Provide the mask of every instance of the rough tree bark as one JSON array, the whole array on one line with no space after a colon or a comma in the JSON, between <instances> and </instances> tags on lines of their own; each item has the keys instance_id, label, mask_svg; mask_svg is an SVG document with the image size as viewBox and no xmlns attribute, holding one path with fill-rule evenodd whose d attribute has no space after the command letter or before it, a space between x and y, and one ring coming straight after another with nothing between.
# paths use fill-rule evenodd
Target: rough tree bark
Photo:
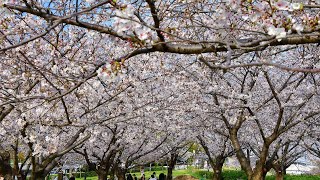
<instances>
[{"instance_id":1,"label":"rough tree bark","mask_svg":"<svg viewBox=\"0 0 320 180\"><path fill-rule=\"evenodd\" d=\"M34 157L31 157L32 169L31 173L30 180L45 180L46 175L48 175L44 172L44 168L39 168L39 159L40 158L32 156Z\"/></svg>"},{"instance_id":2,"label":"rough tree bark","mask_svg":"<svg viewBox=\"0 0 320 180\"><path fill-rule=\"evenodd\" d=\"M178 154L177 153L173 151L170 155L169 164L168 162L167 176L167 180L172 180L173 178L172 173L173 175L173 171L175 167L175 166L178 156Z\"/></svg>"},{"instance_id":3,"label":"rough tree bark","mask_svg":"<svg viewBox=\"0 0 320 180\"><path fill-rule=\"evenodd\" d=\"M212 165L213 171L213 180L223 180L222 171L222 169L225 159L223 156L218 156L214 162L210 162L211 167Z\"/></svg>"},{"instance_id":4,"label":"rough tree bark","mask_svg":"<svg viewBox=\"0 0 320 180\"><path fill-rule=\"evenodd\" d=\"M256 166L252 170L251 165L249 160L245 155L245 154L242 149L239 141L237 135L238 129L233 127L230 131L230 138L233 146L236 152L236 155L240 163L242 170L244 170L248 177L248 180L263 180L266 174L266 168L267 170L266 164L269 148L270 142L272 142L272 139L268 138L264 143L262 148L260 152L260 156L258 160L256 162ZM239 127L241 126L239 123Z\"/></svg>"},{"instance_id":5,"label":"rough tree bark","mask_svg":"<svg viewBox=\"0 0 320 180\"><path fill-rule=\"evenodd\" d=\"M0 176L4 177L7 180L12 180L13 175L13 171L11 166L10 165L10 153L7 151L4 150L0 151Z\"/></svg>"},{"instance_id":6,"label":"rough tree bark","mask_svg":"<svg viewBox=\"0 0 320 180\"><path fill-rule=\"evenodd\" d=\"M98 180L106 180L107 179L107 175L108 175L106 171L103 169L99 168L96 172L98 176Z\"/></svg>"},{"instance_id":7,"label":"rough tree bark","mask_svg":"<svg viewBox=\"0 0 320 180\"><path fill-rule=\"evenodd\" d=\"M284 175L282 171L276 171L276 180L283 180L284 179Z\"/></svg>"},{"instance_id":8,"label":"rough tree bark","mask_svg":"<svg viewBox=\"0 0 320 180\"><path fill-rule=\"evenodd\" d=\"M273 168L275 171L276 175L275 179L276 177L276 180L282 180L284 179L285 171L285 166L284 168L282 162L277 162L279 163L275 163L273 164Z\"/></svg>"},{"instance_id":9,"label":"rough tree bark","mask_svg":"<svg viewBox=\"0 0 320 180\"><path fill-rule=\"evenodd\" d=\"M119 180L126 180L125 173L126 175L127 170L122 168L118 166L117 166L115 170L116 175L118 179Z\"/></svg>"},{"instance_id":10,"label":"rough tree bark","mask_svg":"<svg viewBox=\"0 0 320 180\"><path fill-rule=\"evenodd\" d=\"M98 169L95 170L98 176L98 179L101 180L106 180L108 175L109 175L111 167L112 162L113 163L114 158L114 154L112 151L106 158L104 162L99 164L99 165Z\"/></svg>"}]
</instances>

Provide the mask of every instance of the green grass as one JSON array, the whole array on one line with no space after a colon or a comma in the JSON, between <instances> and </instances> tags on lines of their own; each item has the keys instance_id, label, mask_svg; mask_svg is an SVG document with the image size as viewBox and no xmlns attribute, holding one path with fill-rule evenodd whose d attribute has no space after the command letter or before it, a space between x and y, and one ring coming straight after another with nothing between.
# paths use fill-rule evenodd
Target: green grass
<instances>
[{"instance_id":1,"label":"green grass","mask_svg":"<svg viewBox=\"0 0 320 180\"><path fill-rule=\"evenodd\" d=\"M191 169L181 170L177 170L173 171L173 177L175 177L181 175L190 175L196 178L204 180L207 180L212 178L212 172L210 171L194 169L195 168L189 168ZM246 176L244 172L240 170L230 169L224 169L223 172L223 176L225 180L238 180L236 179L242 180L246 180ZM286 175L284 179L285 180L320 180L320 175ZM165 170L159 170L157 171L145 171L146 180L147 179L149 179L152 173L156 172L157 177L161 173L167 174ZM267 180L273 180L276 178L272 175L268 175L266 179ZM97 176L93 176L95 177L88 177L85 179L90 180L98 180ZM140 178L140 172L133 172L130 174L136 174L137 177ZM76 180L83 180L83 178L76 178Z\"/></svg>"},{"instance_id":2,"label":"green grass","mask_svg":"<svg viewBox=\"0 0 320 180\"><path fill-rule=\"evenodd\" d=\"M320 176L318 175L319 176L313 175L286 175L284 178L284 180L320 180ZM273 176L267 176L266 180L273 180L276 178Z\"/></svg>"}]
</instances>

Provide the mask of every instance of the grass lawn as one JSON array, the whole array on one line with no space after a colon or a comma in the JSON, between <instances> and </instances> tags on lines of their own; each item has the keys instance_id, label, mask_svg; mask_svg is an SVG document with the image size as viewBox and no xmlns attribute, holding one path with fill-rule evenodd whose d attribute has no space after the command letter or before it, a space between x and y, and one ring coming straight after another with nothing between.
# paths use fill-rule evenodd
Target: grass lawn
<instances>
[{"instance_id":1,"label":"grass lawn","mask_svg":"<svg viewBox=\"0 0 320 180\"><path fill-rule=\"evenodd\" d=\"M181 175L190 175L203 180L211 179L212 175L212 172L209 172L205 170L191 169L188 169L184 170L177 170L173 171L173 176L175 177ZM239 170L225 169L224 168L223 175L225 180L246 180L246 176L244 172ZM286 175L284 179L287 180L320 180L320 175L316 176L306 175ZM145 171L145 172L146 179L149 179L152 173L156 172L157 177L161 173L167 174L165 170L161 171ZM273 180L276 178L272 175L268 175L266 179L267 180ZM90 180L98 180L97 176L93 176L95 177L88 177L85 179ZM137 173L132 172L131 175L136 174L137 177L140 178L140 172L135 172ZM83 178L76 178L76 180L83 180Z\"/></svg>"},{"instance_id":2,"label":"grass lawn","mask_svg":"<svg viewBox=\"0 0 320 180\"><path fill-rule=\"evenodd\" d=\"M318 175L319 176L304 175L286 175L284 179L285 180L320 180L320 176ZM273 176L267 176L266 180L273 180L276 178Z\"/></svg>"}]
</instances>

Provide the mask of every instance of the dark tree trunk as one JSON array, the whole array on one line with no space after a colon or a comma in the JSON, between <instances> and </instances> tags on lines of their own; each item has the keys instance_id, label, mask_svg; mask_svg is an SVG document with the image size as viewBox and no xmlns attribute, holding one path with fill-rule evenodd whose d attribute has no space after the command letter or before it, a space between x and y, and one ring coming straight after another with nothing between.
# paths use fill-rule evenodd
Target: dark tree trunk
<instances>
[{"instance_id":1,"label":"dark tree trunk","mask_svg":"<svg viewBox=\"0 0 320 180\"><path fill-rule=\"evenodd\" d=\"M106 180L107 178L107 172L102 170L98 170L97 172L98 178L98 180Z\"/></svg>"},{"instance_id":2,"label":"dark tree trunk","mask_svg":"<svg viewBox=\"0 0 320 180\"><path fill-rule=\"evenodd\" d=\"M167 180L172 180L173 178L172 173L173 175L173 168L172 167L168 167L167 172Z\"/></svg>"},{"instance_id":3,"label":"dark tree trunk","mask_svg":"<svg viewBox=\"0 0 320 180\"><path fill-rule=\"evenodd\" d=\"M267 160L265 167L263 170L263 180L267 179L266 178L267 172L269 172L272 167L273 163L272 165L272 159L268 159L270 160Z\"/></svg>"},{"instance_id":4,"label":"dark tree trunk","mask_svg":"<svg viewBox=\"0 0 320 180\"><path fill-rule=\"evenodd\" d=\"M127 172L127 169L122 168L118 166L114 167L116 168L115 171L116 177L117 175L118 180L126 180L126 177L125 176Z\"/></svg>"},{"instance_id":5,"label":"dark tree trunk","mask_svg":"<svg viewBox=\"0 0 320 180\"><path fill-rule=\"evenodd\" d=\"M216 165L218 166L213 167L213 180L223 180L222 171L222 166Z\"/></svg>"},{"instance_id":6,"label":"dark tree trunk","mask_svg":"<svg viewBox=\"0 0 320 180\"><path fill-rule=\"evenodd\" d=\"M20 170L17 174L17 179L20 180L26 180L27 178L27 172L21 171Z\"/></svg>"},{"instance_id":7,"label":"dark tree trunk","mask_svg":"<svg viewBox=\"0 0 320 180\"><path fill-rule=\"evenodd\" d=\"M276 180L283 180L284 178L284 173L281 171L276 171Z\"/></svg>"},{"instance_id":8,"label":"dark tree trunk","mask_svg":"<svg viewBox=\"0 0 320 180\"><path fill-rule=\"evenodd\" d=\"M263 180L265 180L266 179L267 171L264 171L263 174Z\"/></svg>"},{"instance_id":9,"label":"dark tree trunk","mask_svg":"<svg viewBox=\"0 0 320 180\"><path fill-rule=\"evenodd\" d=\"M46 173L44 169L40 168L38 167L40 166L34 165L36 166L32 167L31 178L30 176L29 180L45 180L45 179L48 174L49 173Z\"/></svg>"},{"instance_id":10,"label":"dark tree trunk","mask_svg":"<svg viewBox=\"0 0 320 180\"><path fill-rule=\"evenodd\" d=\"M286 170L282 170L285 168L282 168L281 164L275 164L273 165L273 169L274 169L276 174L276 178L274 179L279 180L283 180L284 178L285 173L284 175L285 171Z\"/></svg>"},{"instance_id":11,"label":"dark tree trunk","mask_svg":"<svg viewBox=\"0 0 320 180\"><path fill-rule=\"evenodd\" d=\"M125 175L126 174L122 174L117 176L118 178L118 180L126 180Z\"/></svg>"},{"instance_id":12,"label":"dark tree trunk","mask_svg":"<svg viewBox=\"0 0 320 180\"><path fill-rule=\"evenodd\" d=\"M58 173L58 180L63 180L63 173Z\"/></svg>"},{"instance_id":13,"label":"dark tree trunk","mask_svg":"<svg viewBox=\"0 0 320 180\"><path fill-rule=\"evenodd\" d=\"M118 172L116 173L118 180L126 180L125 176L125 172Z\"/></svg>"},{"instance_id":14,"label":"dark tree trunk","mask_svg":"<svg viewBox=\"0 0 320 180\"><path fill-rule=\"evenodd\" d=\"M213 170L213 180L223 180L222 172L222 168L225 160L225 156L224 158L223 155L218 155L220 156L217 156L215 160L211 159L213 161L210 161L210 165L212 166Z\"/></svg>"},{"instance_id":15,"label":"dark tree trunk","mask_svg":"<svg viewBox=\"0 0 320 180\"><path fill-rule=\"evenodd\" d=\"M172 180L173 178L172 173L175 167L176 162L178 157L178 154L174 152L172 154L171 152L170 160L168 164L167 175L167 180Z\"/></svg>"},{"instance_id":16,"label":"dark tree trunk","mask_svg":"<svg viewBox=\"0 0 320 180\"><path fill-rule=\"evenodd\" d=\"M264 172L263 171L255 170L251 177L247 179L254 180L264 180Z\"/></svg>"},{"instance_id":17,"label":"dark tree trunk","mask_svg":"<svg viewBox=\"0 0 320 180\"><path fill-rule=\"evenodd\" d=\"M8 180L12 180L13 178L13 170L11 166L10 165L10 153L6 151L0 151L0 175L5 178L4 179Z\"/></svg>"},{"instance_id":18,"label":"dark tree trunk","mask_svg":"<svg viewBox=\"0 0 320 180\"><path fill-rule=\"evenodd\" d=\"M115 174L116 176L115 171L116 170L115 166L112 166L110 169L110 180L114 180L115 178Z\"/></svg>"},{"instance_id":19,"label":"dark tree trunk","mask_svg":"<svg viewBox=\"0 0 320 180\"><path fill-rule=\"evenodd\" d=\"M98 173L98 179L101 180L106 180L108 175L109 175L110 170L111 166L110 163L103 163L103 164L101 163L97 170L96 171L97 175Z\"/></svg>"},{"instance_id":20,"label":"dark tree trunk","mask_svg":"<svg viewBox=\"0 0 320 180\"><path fill-rule=\"evenodd\" d=\"M17 179L20 180L26 180L28 178L24 175L19 175L21 174L17 175Z\"/></svg>"}]
</instances>

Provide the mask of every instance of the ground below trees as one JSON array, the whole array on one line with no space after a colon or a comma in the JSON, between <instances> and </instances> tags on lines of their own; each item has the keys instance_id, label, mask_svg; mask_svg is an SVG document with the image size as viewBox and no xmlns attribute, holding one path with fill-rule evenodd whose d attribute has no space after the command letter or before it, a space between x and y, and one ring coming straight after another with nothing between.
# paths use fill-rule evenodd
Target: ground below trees
<instances>
[{"instance_id":1,"label":"ground below trees","mask_svg":"<svg viewBox=\"0 0 320 180\"><path fill-rule=\"evenodd\" d=\"M179 178L175 180L196 180L194 179L189 179L191 178L183 179L181 178L184 177L189 177L191 176L197 179L204 180L208 180L212 179L212 173L211 171L195 169L188 169L186 170L174 170L173 173L174 178L179 176ZM237 179L241 180L241 179L245 180L247 179L245 174L243 171L231 169L224 169L223 173L223 177L227 180L232 180ZM320 180L320 175L286 175L284 180ZM145 171L146 179L149 179L152 173L156 172L157 177L160 173L164 173L167 174L165 170L161 171ZM271 175L267 175L267 176L266 180L274 180L275 176ZM93 176L95 177L87 177L86 180L98 180L97 176ZM140 172L131 172L131 174L136 174L137 177L140 177ZM85 178L78 178L77 176L76 180L82 180Z\"/></svg>"}]
</instances>

